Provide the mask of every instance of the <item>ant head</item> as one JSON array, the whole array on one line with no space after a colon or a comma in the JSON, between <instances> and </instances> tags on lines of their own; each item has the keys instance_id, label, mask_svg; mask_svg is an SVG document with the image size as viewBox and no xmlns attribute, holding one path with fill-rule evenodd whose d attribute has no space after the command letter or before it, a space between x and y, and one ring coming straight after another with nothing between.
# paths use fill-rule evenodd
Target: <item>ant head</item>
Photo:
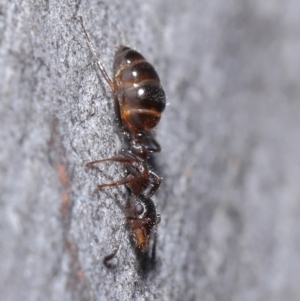
<instances>
[{"instance_id":1,"label":"ant head","mask_svg":"<svg viewBox=\"0 0 300 301\"><path fill-rule=\"evenodd\" d=\"M135 247L138 252L144 253L148 250L151 234L155 227L160 221L160 216L157 211L154 202L150 198L146 198L141 196L135 200L131 200L129 205L127 209L127 218L129 226L133 232Z\"/></svg>"}]
</instances>

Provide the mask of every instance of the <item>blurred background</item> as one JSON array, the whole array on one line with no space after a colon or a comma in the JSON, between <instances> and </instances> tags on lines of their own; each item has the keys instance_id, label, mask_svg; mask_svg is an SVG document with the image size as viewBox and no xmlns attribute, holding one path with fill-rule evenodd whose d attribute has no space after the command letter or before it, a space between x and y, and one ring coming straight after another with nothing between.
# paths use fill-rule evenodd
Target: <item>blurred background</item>
<instances>
[{"instance_id":1,"label":"blurred background","mask_svg":"<svg viewBox=\"0 0 300 301\"><path fill-rule=\"evenodd\" d=\"M110 1L48 1L0 1L0 289L0 300L184 300L221 301L300 300L300 117L300 1L216 0ZM124 44L138 50L155 66L167 95L168 104L155 134L163 149L154 158L156 172L164 178L160 189L154 198L162 217L159 225L155 266L146 273L140 273L136 257L127 234L111 270L105 268L101 260L116 247L124 215L118 203L126 202L127 194L123 187L94 192L96 185L122 176L124 169L117 164L108 164L92 170L83 169L86 162L115 155L121 147L115 123L115 116L111 92L97 71L77 19L77 15L82 15L93 44L108 73L112 75L113 56L117 45Z\"/></svg>"}]
</instances>

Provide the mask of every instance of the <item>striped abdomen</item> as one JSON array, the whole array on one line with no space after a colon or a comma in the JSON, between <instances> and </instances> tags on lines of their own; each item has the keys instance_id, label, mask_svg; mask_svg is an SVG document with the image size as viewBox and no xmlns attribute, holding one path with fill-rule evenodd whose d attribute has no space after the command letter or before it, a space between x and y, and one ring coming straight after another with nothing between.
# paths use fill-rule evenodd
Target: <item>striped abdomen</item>
<instances>
[{"instance_id":1,"label":"striped abdomen","mask_svg":"<svg viewBox=\"0 0 300 301\"><path fill-rule=\"evenodd\" d=\"M146 61L142 55L136 51L121 45L115 55L114 64L114 82L116 86L118 102L119 102L121 118L122 120L130 130L135 132L149 130L155 127L159 121L166 104L164 89L161 87L159 78L157 73L152 65Z\"/></svg>"}]
</instances>

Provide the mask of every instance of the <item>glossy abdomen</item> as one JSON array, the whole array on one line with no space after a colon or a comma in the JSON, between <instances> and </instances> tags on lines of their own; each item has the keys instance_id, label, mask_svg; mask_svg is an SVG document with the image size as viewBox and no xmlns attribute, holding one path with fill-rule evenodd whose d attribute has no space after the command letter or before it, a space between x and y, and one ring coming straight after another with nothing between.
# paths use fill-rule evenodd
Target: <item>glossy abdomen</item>
<instances>
[{"instance_id":1,"label":"glossy abdomen","mask_svg":"<svg viewBox=\"0 0 300 301\"><path fill-rule=\"evenodd\" d=\"M123 121L129 129L135 132L149 130L155 127L159 121L166 104L164 89L161 87L159 78L157 73L152 65L146 61L142 55L136 51L124 46L121 46L116 53L114 63L114 81L117 88L118 94L117 96L120 107L120 113Z\"/></svg>"}]
</instances>

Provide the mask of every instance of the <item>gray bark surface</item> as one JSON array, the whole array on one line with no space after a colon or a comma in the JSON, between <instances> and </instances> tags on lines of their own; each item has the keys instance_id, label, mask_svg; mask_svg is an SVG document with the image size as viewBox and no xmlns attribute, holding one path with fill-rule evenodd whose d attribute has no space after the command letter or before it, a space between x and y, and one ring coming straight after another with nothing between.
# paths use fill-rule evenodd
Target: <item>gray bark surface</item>
<instances>
[{"instance_id":1,"label":"gray bark surface","mask_svg":"<svg viewBox=\"0 0 300 301\"><path fill-rule=\"evenodd\" d=\"M223 301L300 300L300 117L300 22L298 1L221 0L151 1L28 1L5 1L0 2L0 142L0 300L182 300ZM116 128L113 102L109 88L97 71L76 17L81 14L96 50L111 77L115 46L123 44L137 49L157 68L169 102L156 133L164 151L155 155L156 171L164 178L159 191L154 198L162 217L159 225L155 266L146 273L141 274L127 231L112 270L106 269L101 260L117 246L124 215L119 205L124 203L127 196L124 187L94 192L96 185L121 177L125 170L119 164L103 164L97 169L86 170L83 165L90 160L111 157L122 147Z\"/></svg>"}]
</instances>

